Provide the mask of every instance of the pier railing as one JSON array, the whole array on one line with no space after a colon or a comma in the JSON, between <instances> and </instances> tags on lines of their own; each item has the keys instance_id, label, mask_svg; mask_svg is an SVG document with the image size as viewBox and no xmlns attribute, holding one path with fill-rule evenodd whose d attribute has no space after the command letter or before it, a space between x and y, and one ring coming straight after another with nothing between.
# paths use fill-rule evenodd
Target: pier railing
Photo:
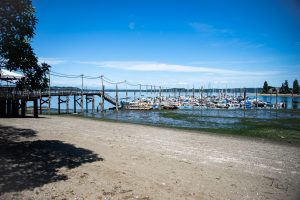
<instances>
[{"instance_id":1,"label":"pier railing","mask_svg":"<svg viewBox=\"0 0 300 200\"><path fill-rule=\"evenodd\" d=\"M82 90L80 89L66 89L68 90L60 89L54 89L42 91L19 91L17 90L13 87L0 87L0 98L5 99L32 99L52 96L82 96L80 95L86 96L93 95L97 95L101 97L103 91L99 90L95 90L87 89ZM107 93L104 93L104 99L110 103L114 105L118 105L116 99L111 96Z\"/></svg>"},{"instance_id":2,"label":"pier railing","mask_svg":"<svg viewBox=\"0 0 300 200\"><path fill-rule=\"evenodd\" d=\"M42 91L19 91L12 87L4 87L0 88L0 97L3 98L24 98L31 97L29 98L39 97L58 96L62 96L81 95L101 95L101 91L99 90L79 90L81 89L75 90L60 90L62 89L54 90L54 89Z\"/></svg>"}]
</instances>

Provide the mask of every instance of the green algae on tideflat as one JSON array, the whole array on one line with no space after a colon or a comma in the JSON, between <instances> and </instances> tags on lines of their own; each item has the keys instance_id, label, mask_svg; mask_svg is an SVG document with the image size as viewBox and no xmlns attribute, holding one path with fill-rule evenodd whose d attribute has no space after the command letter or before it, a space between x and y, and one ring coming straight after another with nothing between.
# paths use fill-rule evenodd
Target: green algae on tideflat
<instances>
[{"instance_id":1,"label":"green algae on tideflat","mask_svg":"<svg viewBox=\"0 0 300 200\"><path fill-rule=\"evenodd\" d=\"M226 126L222 127L218 126L214 127L213 126L215 122L211 122L212 127L206 128L201 128L200 126L197 128L191 128L191 129L223 134L236 135L246 136L251 137L255 137L287 142L296 144L300 144L300 118L271 118L267 119L239 117L232 117L224 116L223 118L229 118L236 121L230 125L232 126ZM194 122L200 119L210 118L214 118L219 120L220 116L197 116L189 114L182 113L168 112L161 112L162 116L178 120L184 120L188 122Z\"/></svg>"}]
</instances>

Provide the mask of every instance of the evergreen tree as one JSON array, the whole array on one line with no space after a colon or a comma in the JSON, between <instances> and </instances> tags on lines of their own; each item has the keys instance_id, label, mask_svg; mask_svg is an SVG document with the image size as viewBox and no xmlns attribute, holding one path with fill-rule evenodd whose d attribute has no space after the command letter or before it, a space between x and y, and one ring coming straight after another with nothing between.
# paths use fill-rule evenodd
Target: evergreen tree
<instances>
[{"instance_id":1,"label":"evergreen tree","mask_svg":"<svg viewBox=\"0 0 300 200\"><path fill-rule=\"evenodd\" d=\"M285 89L284 87L285 91L286 95L287 94L291 92L289 87L288 82L289 81L285 80L284 85Z\"/></svg>"},{"instance_id":2,"label":"evergreen tree","mask_svg":"<svg viewBox=\"0 0 300 200\"><path fill-rule=\"evenodd\" d=\"M285 93L284 84L283 82L279 90L279 93L284 94Z\"/></svg>"},{"instance_id":3,"label":"evergreen tree","mask_svg":"<svg viewBox=\"0 0 300 200\"><path fill-rule=\"evenodd\" d=\"M268 81L265 81L263 86L262 93L266 93L265 94L269 92L269 88L270 88L267 82Z\"/></svg>"},{"instance_id":4,"label":"evergreen tree","mask_svg":"<svg viewBox=\"0 0 300 200\"><path fill-rule=\"evenodd\" d=\"M50 66L47 64L38 65L38 60L30 44L31 40L34 36L34 32L37 21L34 8L33 8L31 0L0 0L0 68L6 68L9 70L19 70L26 76L16 83L19 89L23 89L34 90L45 89L48 85L47 73L48 73Z\"/></svg>"},{"instance_id":5,"label":"evergreen tree","mask_svg":"<svg viewBox=\"0 0 300 200\"><path fill-rule=\"evenodd\" d=\"M283 82L281 88L280 89L280 93L285 94L287 94L291 92L289 87L288 82L286 79L284 83Z\"/></svg>"},{"instance_id":6,"label":"evergreen tree","mask_svg":"<svg viewBox=\"0 0 300 200\"><path fill-rule=\"evenodd\" d=\"M296 78L293 83L293 90L292 90L294 94L299 94L300 93L298 81Z\"/></svg>"}]
</instances>

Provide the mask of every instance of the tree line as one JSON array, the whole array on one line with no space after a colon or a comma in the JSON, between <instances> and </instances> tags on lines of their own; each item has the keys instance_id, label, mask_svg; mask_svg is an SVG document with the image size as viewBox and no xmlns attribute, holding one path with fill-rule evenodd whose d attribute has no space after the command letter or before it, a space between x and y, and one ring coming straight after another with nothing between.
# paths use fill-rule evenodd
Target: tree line
<instances>
[{"instance_id":1,"label":"tree line","mask_svg":"<svg viewBox=\"0 0 300 200\"><path fill-rule=\"evenodd\" d=\"M293 83L293 87L291 88L290 89L289 84L287 80L284 81L279 89L279 91L276 87L270 86L269 85L267 81L265 81L262 89L262 93L266 93L264 94L271 93L277 93L277 92L281 94L298 94L300 93L299 84L297 79L295 79Z\"/></svg>"}]
</instances>

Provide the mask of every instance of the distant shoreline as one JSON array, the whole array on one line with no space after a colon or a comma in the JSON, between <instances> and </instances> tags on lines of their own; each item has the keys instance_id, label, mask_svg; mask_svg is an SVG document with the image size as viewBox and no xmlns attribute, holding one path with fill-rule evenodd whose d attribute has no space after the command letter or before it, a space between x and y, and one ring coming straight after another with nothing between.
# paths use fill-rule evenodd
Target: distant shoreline
<instances>
[{"instance_id":1,"label":"distant shoreline","mask_svg":"<svg viewBox=\"0 0 300 200\"><path fill-rule=\"evenodd\" d=\"M277 95L281 97L300 97L300 94L258 94L258 96L276 96Z\"/></svg>"}]
</instances>

